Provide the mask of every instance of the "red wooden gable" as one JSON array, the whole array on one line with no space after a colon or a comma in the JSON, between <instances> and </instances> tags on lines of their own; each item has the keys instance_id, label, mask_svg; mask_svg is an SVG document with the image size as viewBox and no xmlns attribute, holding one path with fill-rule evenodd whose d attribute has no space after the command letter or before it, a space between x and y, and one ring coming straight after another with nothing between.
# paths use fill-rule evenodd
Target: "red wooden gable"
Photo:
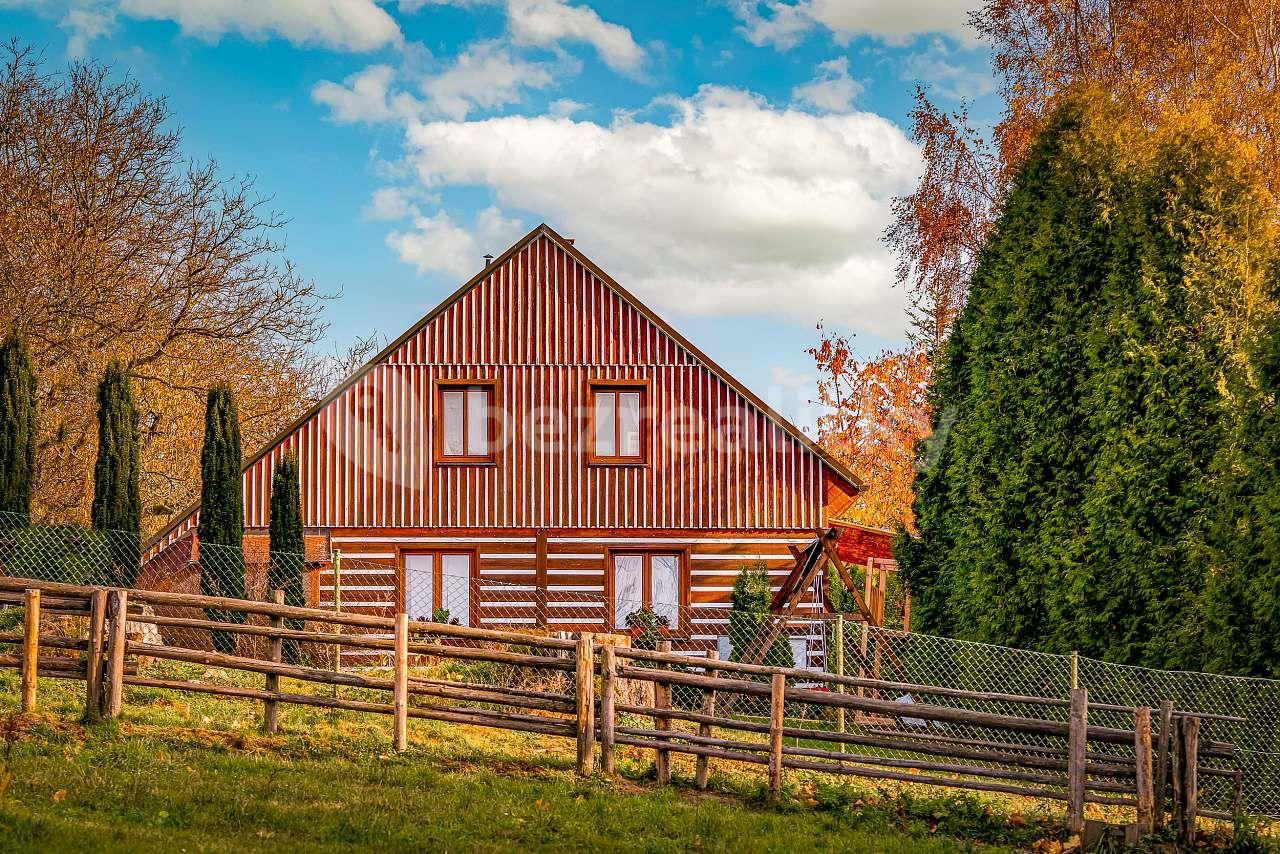
<instances>
[{"instance_id":1,"label":"red wooden gable","mask_svg":"<svg viewBox=\"0 0 1280 854\"><path fill-rule=\"evenodd\" d=\"M725 373L545 225L538 227L340 386L245 467L246 524L252 528L267 525L271 470L285 452L299 455L305 524L309 527L636 528L811 530L823 524L831 495L848 496L856 490L853 477L796 429ZM494 381L502 442L493 465L443 465L432 459L431 432L436 406L434 382L453 378ZM586 458L587 383L598 380L646 380L653 441L645 466L590 466ZM167 543L193 525L195 510L160 537Z\"/></svg>"}]
</instances>

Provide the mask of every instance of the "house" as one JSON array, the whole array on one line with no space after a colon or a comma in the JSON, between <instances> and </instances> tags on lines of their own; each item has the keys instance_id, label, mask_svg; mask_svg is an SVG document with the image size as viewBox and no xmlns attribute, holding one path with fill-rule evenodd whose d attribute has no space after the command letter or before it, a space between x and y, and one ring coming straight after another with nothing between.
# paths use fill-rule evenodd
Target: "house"
<instances>
[{"instance_id":1,"label":"house","mask_svg":"<svg viewBox=\"0 0 1280 854\"><path fill-rule=\"evenodd\" d=\"M614 630L643 605L668 618L673 634L708 647L724 627L689 615L727 607L737 571L745 563L763 562L776 585L797 563L790 548L811 543L854 498L861 484L852 473L705 355L549 227L540 224L335 389L247 463L243 472L247 542L266 538L272 469L286 452L298 455L314 605L331 606L339 576L342 608L387 614L406 608L415 619L448 610L450 618L475 626L542 625L569 630ZM157 537L147 551L148 567L172 568L192 558L198 508L190 509ZM888 538L871 544L879 558ZM328 553L341 552L339 573Z\"/></svg>"}]
</instances>

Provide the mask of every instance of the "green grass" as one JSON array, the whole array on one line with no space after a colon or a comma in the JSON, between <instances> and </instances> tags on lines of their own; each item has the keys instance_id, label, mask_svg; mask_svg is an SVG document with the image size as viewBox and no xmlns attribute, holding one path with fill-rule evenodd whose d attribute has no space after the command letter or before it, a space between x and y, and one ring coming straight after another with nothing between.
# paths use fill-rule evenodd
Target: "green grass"
<instances>
[{"instance_id":1,"label":"green grass","mask_svg":"<svg viewBox=\"0 0 1280 854\"><path fill-rule=\"evenodd\" d=\"M25 719L14 715L18 684L10 671L0 678L0 736L5 742L0 775L12 777L0 801L0 851L410 851L610 850L625 851L780 851L797 849L898 852L1001 851L977 840L1027 844L1048 830L1047 819L1013 820L973 797L914 799L796 776L782 807L765 806L759 775L717 770L710 793L698 793L687 784L692 765L676 763L685 785L660 788L649 782L651 753L624 750L618 780L578 779L573 773L570 741L421 721L412 721L409 752L391 753L389 723L383 716L283 707L281 736L259 736L260 704L146 689L129 689L121 721L80 725L82 686L41 680L41 716ZM225 675L197 668L190 676L209 679Z\"/></svg>"}]
</instances>

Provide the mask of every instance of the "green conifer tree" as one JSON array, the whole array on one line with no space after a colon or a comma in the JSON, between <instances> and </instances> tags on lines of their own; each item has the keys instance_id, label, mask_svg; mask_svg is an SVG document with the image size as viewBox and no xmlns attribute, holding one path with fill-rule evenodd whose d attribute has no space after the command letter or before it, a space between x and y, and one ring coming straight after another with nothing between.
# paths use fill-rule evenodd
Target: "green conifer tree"
<instances>
[{"instance_id":1,"label":"green conifer tree","mask_svg":"<svg viewBox=\"0 0 1280 854\"><path fill-rule=\"evenodd\" d=\"M127 371L119 361L113 361L108 367L98 391L98 444L94 475L94 496L91 511L92 526L103 533L110 552L111 571L105 582L124 587L133 587L140 566L141 520L141 502L139 488L140 461L139 454L138 420Z\"/></svg>"},{"instance_id":2,"label":"green conifer tree","mask_svg":"<svg viewBox=\"0 0 1280 854\"><path fill-rule=\"evenodd\" d=\"M1154 133L1135 125L1103 98L1072 98L1052 116L1015 181L974 274L970 296L940 359L933 393L934 435L920 450L915 507L920 538L898 537L897 555L913 594L913 620L925 631L1002 644L1082 653L1128 663L1166 665L1182 663L1184 624L1194 621L1205 568L1191 558L1201 512L1214 492L1213 466L1230 419L1218 386L1226 364L1230 306L1244 286L1231 270L1207 270L1205 258L1248 240L1248 181L1229 150L1191 129Z\"/></svg>"},{"instance_id":3,"label":"green conifer tree","mask_svg":"<svg viewBox=\"0 0 1280 854\"><path fill-rule=\"evenodd\" d=\"M238 417L231 391L224 387L213 387L208 393L204 440L201 458L202 487L198 530L202 592L206 595L244 599L245 593L243 543L244 527L241 441ZM218 652L235 653L237 636L230 632L214 631L213 636L214 647ZM207 609L208 618L215 621L237 623L245 621L243 612L220 609Z\"/></svg>"},{"instance_id":4,"label":"green conifer tree","mask_svg":"<svg viewBox=\"0 0 1280 854\"><path fill-rule=\"evenodd\" d=\"M21 527L30 524L32 490L35 476L35 456L37 437L37 416L36 383L31 358L24 338L18 332L11 332L0 345L0 526Z\"/></svg>"},{"instance_id":5,"label":"green conifer tree","mask_svg":"<svg viewBox=\"0 0 1280 854\"><path fill-rule=\"evenodd\" d=\"M286 604L299 607L305 606L304 580L305 548L301 503L298 461L295 454L287 452L277 464L273 476L270 500L270 526L269 530L270 552L267 589L269 593L277 589L284 590ZM286 640L283 650L285 660L295 664L299 659L299 646L296 641ZM289 619L285 621L285 627L299 630L303 629L303 621Z\"/></svg>"}]
</instances>

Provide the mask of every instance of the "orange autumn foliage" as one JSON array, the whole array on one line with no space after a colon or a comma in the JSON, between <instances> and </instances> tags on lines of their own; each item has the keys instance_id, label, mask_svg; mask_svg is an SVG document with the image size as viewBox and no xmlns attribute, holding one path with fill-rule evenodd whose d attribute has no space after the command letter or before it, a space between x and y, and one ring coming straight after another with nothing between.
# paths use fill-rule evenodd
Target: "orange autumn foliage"
<instances>
[{"instance_id":1,"label":"orange autumn foliage","mask_svg":"<svg viewBox=\"0 0 1280 854\"><path fill-rule=\"evenodd\" d=\"M915 444L928 434L931 419L926 395L931 372L926 352L920 347L902 352L886 352L869 361L859 362L851 338L819 328L820 344L808 351L814 358L821 375L818 384L818 402L829 410L817 420L819 443L845 462L868 486L843 516L859 524L892 529L900 524L912 529L912 491Z\"/></svg>"},{"instance_id":2,"label":"orange autumn foliage","mask_svg":"<svg viewBox=\"0 0 1280 854\"><path fill-rule=\"evenodd\" d=\"M1280 0L988 0L972 17L973 25L991 48L1005 108L989 142L970 126L964 108L948 115L919 91L912 132L924 153L925 169L916 192L895 201L886 240L900 255L898 278L913 294L913 340L935 349L963 305L976 254L999 210L1009 182L1049 114L1067 93L1085 87L1115 99L1151 125L1191 112L1257 151L1268 191L1280 191L1280 100L1275 93L1280 71Z\"/></svg>"}]
</instances>

